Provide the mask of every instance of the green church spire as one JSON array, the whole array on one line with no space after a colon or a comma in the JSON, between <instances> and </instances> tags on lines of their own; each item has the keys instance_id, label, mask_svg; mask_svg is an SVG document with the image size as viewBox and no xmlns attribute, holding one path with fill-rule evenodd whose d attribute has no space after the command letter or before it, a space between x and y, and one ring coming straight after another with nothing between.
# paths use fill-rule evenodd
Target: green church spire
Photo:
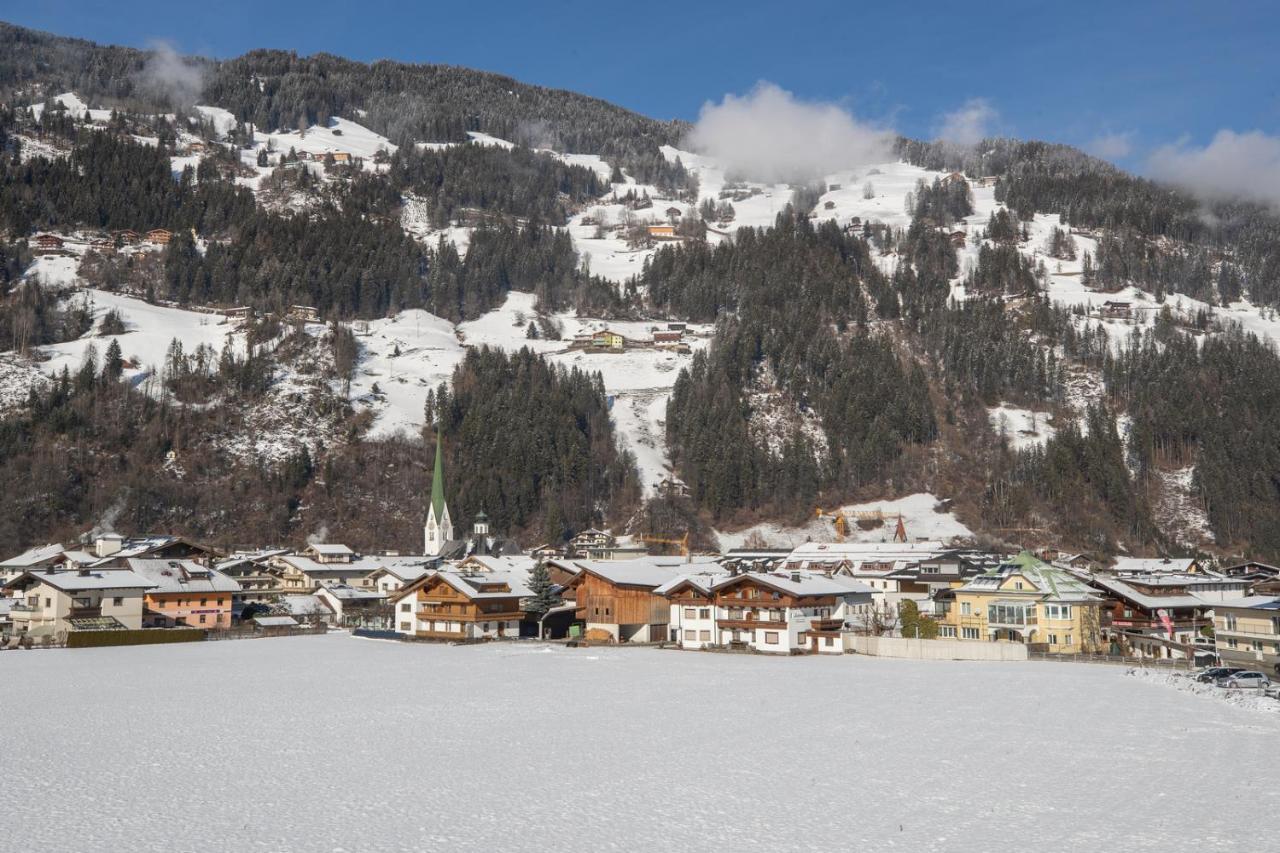
<instances>
[{"instance_id":1,"label":"green church spire","mask_svg":"<svg viewBox=\"0 0 1280 853\"><path fill-rule=\"evenodd\" d=\"M438 522L444 517L445 505L443 463L442 442L440 428L438 424L431 499L431 507Z\"/></svg>"}]
</instances>

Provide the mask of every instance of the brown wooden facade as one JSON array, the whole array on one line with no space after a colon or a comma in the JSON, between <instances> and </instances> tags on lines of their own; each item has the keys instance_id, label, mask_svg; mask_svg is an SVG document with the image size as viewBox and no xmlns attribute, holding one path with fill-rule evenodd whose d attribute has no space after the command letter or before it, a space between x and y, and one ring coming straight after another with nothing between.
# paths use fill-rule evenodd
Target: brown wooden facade
<instances>
[{"instance_id":1,"label":"brown wooden facade","mask_svg":"<svg viewBox=\"0 0 1280 853\"><path fill-rule=\"evenodd\" d=\"M576 617L587 623L627 625L657 625L664 626L669 623L669 601L664 596L655 594L653 587L638 585L626 585L615 583L594 573L587 568L573 578L570 587L577 603Z\"/></svg>"}]
</instances>

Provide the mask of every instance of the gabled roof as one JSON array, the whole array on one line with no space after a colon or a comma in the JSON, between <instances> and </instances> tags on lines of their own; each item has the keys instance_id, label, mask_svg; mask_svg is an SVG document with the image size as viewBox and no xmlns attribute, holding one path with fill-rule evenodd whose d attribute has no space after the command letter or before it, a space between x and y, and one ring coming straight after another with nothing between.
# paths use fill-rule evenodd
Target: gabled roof
<instances>
[{"instance_id":1,"label":"gabled roof","mask_svg":"<svg viewBox=\"0 0 1280 853\"><path fill-rule=\"evenodd\" d=\"M315 595L322 597L327 595L342 601L359 601L375 599L381 600L385 597L383 591L372 589L362 589L343 584L334 584L336 585L321 587Z\"/></svg>"},{"instance_id":2,"label":"gabled roof","mask_svg":"<svg viewBox=\"0 0 1280 853\"><path fill-rule=\"evenodd\" d=\"M0 568L26 568L40 565L47 562L59 559L64 550L61 544L54 543L30 549L14 557L0 563Z\"/></svg>"},{"instance_id":3,"label":"gabled roof","mask_svg":"<svg viewBox=\"0 0 1280 853\"><path fill-rule=\"evenodd\" d=\"M706 574L682 574L654 589L655 594L669 595L687 586L707 595L727 589L747 581L754 581L775 590L799 597L859 594L872 595L871 588L857 580L846 577L829 577L820 573L796 572L744 572L735 574L726 573Z\"/></svg>"},{"instance_id":4,"label":"gabled roof","mask_svg":"<svg viewBox=\"0 0 1280 853\"><path fill-rule=\"evenodd\" d=\"M313 553L324 555L353 556L355 552L349 547L344 544L338 543L313 543L308 545L307 550L315 551Z\"/></svg>"},{"instance_id":5,"label":"gabled roof","mask_svg":"<svg viewBox=\"0 0 1280 853\"><path fill-rule=\"evenodd\" d=\"M998 592L1002 594L1011 594L1017 591L1000 588L1008 578L1018 574L1035 588L1025 592L1035 592L1056 600L1079 601L1097 601L1098 597L1093 589L1084 581L1070 572L1042 561L1025 551L1015 557L986 572L973 578L960 589L969 592Z\"/></svg>"},{"instance_id":6,"label":"gabled roof","mask_svg":"<svg viewBox=\"0 0 1280 853\"><path fill-rule=\"evenodd\" d=\"M158 593L195 592L238 592L241 588L237 582L216 569L212 569L190 560L175 560L130 558L127 562L130 570L151 581L156 586L149 592Z\"/></svg>"},{"instance_id":7,"label":"gabled roof","mask_svg":"<svg viewBox=\"0 0 1280 853\"><path fill-rule=\"evenodd\" d=\"M649 557L627 560L553 560L549 562L577 574L572 584L585 573L592 574L616 585L644 587L652 589L662 585L681 575L690 573L690 566L705 565L710 569L717 565L717 557L675 557Z\"/></svg>"},{"instance_id":8,"label":"gabled roof","mask_svg":"<svg viewBox=\"0 0 1280 853\"><path fill-rule=\"evenodd\" d=\"M1170 558L1160 558L1120 557L1106 570L1118 574L1152 574L1172 572L1184 573L1189 572L1197 562L1194 557Z\"/></svg>"},{"instance_id":9,"label":"gabled roof","mask_svg":"<svg viewBox=\"0 0 1280 853\"><path fill-rule=\"evenodd\" d=\"M281 596L273 609L282 611L295 616L322 615L328 615L333 612L332 608L322 599L315 595L305 595L291 594Z\"/></svg>"},{"instance_id":10,"label":"gabled roof","mask_svg":"<svg viewBox=\"0 0 1280 853\"><path fill-rule=\"evenodd\" d=\"M415 593L429 583L437 579L447 584L469 600L495 599L515 597L522 598L533 595L527 584L527 576L516 572L499 572L465 573L453 571L434 571L408 584L404 587L388 596L388 602L396 602Z\"/></svg>"},{"instance_id":11,"label":"gabled roof","mask_svg":"<svg viewBox=\"0 0 1280 853\"><path fill-rule=\"evenodd\" d=\"M334 563L322 563L309 557L297 555L285 555L275 558L308 575L351 575L368 574L379 568L383 568L385 564L377 558L365 557L346 562Z\"/></svg>"},{"instance_id":12,"label":"gabled roof","mask_svg":"<svg viewBox=\"0 0 1280 853\"><path fill-rule=\"evenodd\" d=\"M4 586L7 589L26 589L37 583L43 583L65 592L113 589L136 589L140 591L152 588L155 584L150 580L132 571L115 569L98 571L86 570L79 570L48 572L25 572Z\"/></svg>"}]
</instances>

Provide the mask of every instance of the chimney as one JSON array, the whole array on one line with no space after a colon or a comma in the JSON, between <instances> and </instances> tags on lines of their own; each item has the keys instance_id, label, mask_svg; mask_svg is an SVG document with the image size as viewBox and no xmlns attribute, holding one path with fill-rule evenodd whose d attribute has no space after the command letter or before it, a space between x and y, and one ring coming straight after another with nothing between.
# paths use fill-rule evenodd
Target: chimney
<instances>
[{"instance_id":1,"label":"chimney","mask_svg":"<svg viewBox=\"0 0 1280 853\"><path fill-rule=\"evenodd\" d=\"M78 571L78 575L82 577L86 577L90 575L90 569L87 567L81 567Z\"/></svg>"},{"instance_id":2,"label":"chimney","mask_svg":"<svg viewBox=\"0 0 1280 853\"><path fill-rule=\"evenodd\" d=\"M791 580L796 583L801 583L801 574L798 572L791 572Z\"/></svg>"},{"instance_id":3,"label":"chimney","mask_svg":"<svg viewBox=\"0 0 1280 853\"><path fill-rule=\"evenodd\" d=\"M95 544L95 553L100 558L109 556L118 552L122 549L122 544L123 538L117 534L106 534L98 538Z\"/></svg>"}]
</instances>

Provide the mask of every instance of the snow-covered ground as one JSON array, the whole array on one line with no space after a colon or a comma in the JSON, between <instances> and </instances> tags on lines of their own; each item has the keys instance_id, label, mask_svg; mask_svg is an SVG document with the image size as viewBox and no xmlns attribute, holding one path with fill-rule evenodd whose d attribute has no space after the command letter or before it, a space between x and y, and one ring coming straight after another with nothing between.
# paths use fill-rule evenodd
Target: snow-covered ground
<instances>
[{"instance_id":1,"label":"snow-covered ground","mask_svg":"<svg viewBox=\"0 0 1280 853\"><path fill-rule=\"evenodd\" d=\"M139 377L163 368L169 346L175 338L182 342L185 352L190 355L201 343L212 347L216 356L229 341L240 352L243 348L243 340L235 336L236 326L223 316L149 304L142 300L97 289L86 289L73 296L74 301L84 300L91 305L95 319L95 328L78 340L40 347L40 353L46 358L39 366L49 376L57 375L66 366L73 374L81 364L90 345L94 346L100 360L112 339L118 340L125 360L130 363L125 372L125 377ZM99 334L98 327L103 316L114 308L124 321L126 331L123 335L104 336Z\"/></svg>"},{"instance_id":2,"label":"snow-covered ground","mask_svg":"<svg viewBox=\"0 0 1280 853\"><path fill-rule=\"evenodd\" d=\"M894 500L875 501L822 509L844 513L848 522L846 542L892 542L900 514L909 541L949 541L970 539L974 534L940 503L938 498L928 493L918 493ZM815 518L802 526L792 527L771 523L762 523L734 532L715 531L722 549L747 547L748 540L762 539L769 547L792 547L811 541L834 541L836 536L833 518ZM855 523L858 513L872 513L880 511L884 519L881 525L865 530Z\"/></svg>"},{"instance_id":3,"label":"snow-covered ground","mask_svg":"<svg viewBox=\"0 0 1280 853\"><path fill-rule=\"evenodd\" d=\"M414 433L422 427L427 393L450 379L454 369L464 356L463 348L455 333L453 324L424 310L408 310L389 318L353 324L360 349L360 361L351 385L351 396L354 401L375 411L376 419L371 430L373 437L400 432Z\"/></svg>"},{"instance_id":4,"label":"snow-covered ground","mask_svg":"<svg viewBox=\"0 0 1280 853\"><path fill-rule=\"evenodd\" d=\"M1049 422L1051 414L1002 404L988 409L988 417L993 430L999 435L1004 435L1011 449L1020 450L1038 445L1042 445L1056 434L1056 430Z\"/></svg>"},{"instance_id":5,"label":"snow-covered ground","mask_svg":"<svg viewBox=\"0 0 1280 853\"><path fill-rule=\"evenodd\" d=\"M530 643L463 647L369 641L330 635L287 639L7 654L3 664L21 699L7 703L4 763L8 785L1 849L99 851L243 850L426 851L513 850L902 850L943 853L1087 849L1235 851L1271 850L1274 830L1262 819L1280 806L1280 789L1271 784L1280 718L1125 676L1120 668L1048 663L1001 664L903 661L855 657L772 658L638 649L567 649Z\"/></svg>"}]
</instances>

